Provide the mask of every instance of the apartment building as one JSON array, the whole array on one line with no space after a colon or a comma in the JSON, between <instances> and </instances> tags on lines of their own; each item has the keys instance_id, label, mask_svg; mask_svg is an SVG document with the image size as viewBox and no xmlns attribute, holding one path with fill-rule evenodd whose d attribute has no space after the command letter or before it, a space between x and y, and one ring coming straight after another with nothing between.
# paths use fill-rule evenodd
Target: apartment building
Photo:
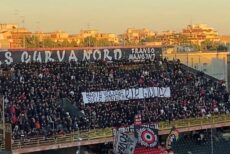
<instances>
[{"instance_id":1,"label":"apartment building","mask_svg":"<svg viewBox=\"0 0 230 154\"><path fill-rule=\"evenodd\" d=\"M216 42L220 41L219 35L217 31L205 24L196 24L194 25L189 25L185 28L182 30L182 34L186 36L189 40L190 42L194 44L201 45L202 42L206 40L213 41L211 42Z\"/></svg>"},{"instance_id":2,"label":"apartment building","mask_svg":"<svg viewBox=\"0 0 230 154\"><path fill-rule=\"evenodd\" d=\"M118 45L119 44L119 40L117 35L112 33L101 33L97 35L96 34L96 38L98 41L103 40L110 42L115 45Z\"/></svg>"},{"instance_id":3,"label":"apartment building","mask_svg":"<svg viewBox=\"0 0 230 154\"><path fill-rule=\"evenodd\" d=\"M224 35L220 36L220 42L224 44L225 45L229 45L230 43L230 35Z\"/></svg>"},{"instance_id":4,"label":"apartment building","mask_svg":"<svg viewBox=\"0 0 230 154\"><path fill-rule=\"evenodd\" d=\"M63 42L64 40L68 40L69 36L69 34L65 32L61 31L56 31L58 32L53 32L49 33L52 41L56 42L60 41L58 42Z\"/></svg>"},{"instance_id":5,"label":"apartment building","mask_svg":"<svg viewBox=\"0 0 230 154\"><path fill-rule=\"evenodd\" d=\"M128 28L124 35L125 39L129 42L136 43L142 42L141 41L146 39L147 37L151 37L155 35L155 33L150 30L146 28L141 29L129 28Z\"/></svg>"}]
</instances>

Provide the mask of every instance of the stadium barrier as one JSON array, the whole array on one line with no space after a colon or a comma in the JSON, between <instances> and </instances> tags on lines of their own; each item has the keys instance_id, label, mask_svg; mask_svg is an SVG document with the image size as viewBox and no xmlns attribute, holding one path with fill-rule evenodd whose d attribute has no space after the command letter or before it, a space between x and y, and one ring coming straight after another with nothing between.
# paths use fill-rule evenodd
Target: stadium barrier
<instances>
[{"instance_id":1,"label":"stadium barrier","mask_svg":"<svg viewBox=\"0 0 230 154\"><path fill-rule=\"evenodd\" d=\"M229 114L225 115L217 115L207 118L209 117L201 118L194 118L178 120L169 122L160 122L159 125L159 130L164 130L171 129L173 125L174 126L177 128L183 128L187 127L200 126L210 124L216 124L225 122L229 122L230 120L230 115Z\"/></svg>"},{"instance_id":2,"label":"stadium barrier","mask_svg":"<svg viewBox=\"0 0 230 154\"><path fill-rule=\"evenodd\" d=\"M52 136L53 137L39 137L26 139L17 139L13 141L12 146L12 150L14 149L25 148L36 147L46 145L61 144L65 143L76 142L86 140L102 139L105 138L112 137L112 128L104 128L102 129L91 129L93 130L75 132L68 134ZM174 126L179 129L180 128L186 128L190 127L208 125L213 124L217 124L221 123L230 122L230 114L225 114L227 115L217 115L207 118L208 117L202 118L194 118L179 120L177 120L169 122L160 122L159 125L159 131L168 130L169 130Z\"/></svg>"}]
</instances>

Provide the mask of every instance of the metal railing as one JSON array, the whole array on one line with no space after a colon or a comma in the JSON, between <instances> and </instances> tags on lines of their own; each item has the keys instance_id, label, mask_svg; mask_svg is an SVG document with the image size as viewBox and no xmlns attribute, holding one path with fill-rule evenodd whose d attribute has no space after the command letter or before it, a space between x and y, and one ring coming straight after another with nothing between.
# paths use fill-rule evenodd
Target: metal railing
<instances>
[{"instance_id":1,"label":"metal railing","mask_svg":"<svg viewBox=\"0 0 230 154\"><path fill-rule=\"evenodd\" d=\"M39 137L26 139L17 139L13 141L12 145L12 149L27 148L32 147L36 147L44 145L62 144L65 143L75 142L79 141L79 137L82 141L86 140L101 139L105 138L112 137L112 128L106 128L102 129L95 129L87 131L74 132L69 134L62 135L58 135L47 138L43 137ZM217 124L226 122L230 122L230 114L226 114L228 115L219 115L213 116L209 118L194 118L179 120L168 122L160 122L159 125L159 129L160 131L165 130L169 130L174 126L177 128L185 128L197 126L201 126L211 124Z\"/></svg>"},{"instance_id":2,"label":"metal railing","mask_svg":"<svg viewBox=\"0 0 230 154\"><path fill-rule=\"evenodd\" d=\"M159 130L166 130L171 129L174 125L177 128L185 128L197 126L201 126L211 124L215 124L227 122L230 122L230 114L225 114L227 115L217 115L207 118L209 117L201 118L195 118L185 119L173 121L169 123L170 122L160 122L159 125Z\"/></svg>"},{"instance_id":3,"label":"metal railing","mask_svg":"<svg viewBox=\"0 0 230 154\"><path fill-rule=\"evenodd\" d=\"M12 145L12 149L16 149L26 147L31 147L45 145L58 144L63 143L67 143L79 141L79 139L82 140L89 140L105 138L113 136L112 135L112 129L110 128L106 128L104 129L95 129L87 131L81 131L80 133L76 132L71 133L63 135L57 135L52 137L44 138L46 137L41 137L25 139L20 139L14 140L13 144Z\"/></svg>"}]
</instances>

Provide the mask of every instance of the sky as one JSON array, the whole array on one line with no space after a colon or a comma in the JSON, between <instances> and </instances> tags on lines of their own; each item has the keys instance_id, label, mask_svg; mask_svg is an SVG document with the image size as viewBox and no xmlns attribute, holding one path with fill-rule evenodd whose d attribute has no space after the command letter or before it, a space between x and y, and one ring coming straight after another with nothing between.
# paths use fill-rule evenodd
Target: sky
<instances>
[{"instance_id":1,"label":"sky","mask_svg":"<svg viewBox=\"0 0 230 154\"><path fill-rule=\"evenodd\" d=\"M128 28L148 28L154 31L164 31L169 30L180 31L189 24L195 24L204 23L216 29L221 34L230 34L230 0L0 0L0 23L16 23L27 28L29 31L43 31L48 32L60 30L73 34L79 33L80 29L95 29L101 32L122 33Z\"/></svg>"}]
</instances>

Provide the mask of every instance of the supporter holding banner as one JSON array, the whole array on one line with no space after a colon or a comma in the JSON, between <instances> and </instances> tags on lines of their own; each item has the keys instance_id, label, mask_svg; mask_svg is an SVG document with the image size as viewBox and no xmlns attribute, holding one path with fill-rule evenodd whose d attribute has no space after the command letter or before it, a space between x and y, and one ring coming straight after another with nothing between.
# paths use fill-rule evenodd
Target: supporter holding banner
<instances>
[{"instance_id":1,"label":"supporter holding banner","mask_svg":"<svg viewBox=\"0 0 230 154\"><path fill-rule=\"evenodd\" d=\"M127 127L125 127L113 128L113 134L115 137L117 133L120 132L125 132L134 133L135 132L134 128L135 130L135 125L131 125ZM145 127L149 128L147 127L149 127L153 129L159 129L159 124L157 123L153 123L155 124L143 124L140 126Z\"/></svg>"},{"instance_id":2,"label":"supporter holding banner","mask_svg":"<svg viewBox=\"0 0 230 154\"><path fill-rule=\"evenodd\" d=\"M179 132L176 128L172 128L166 140L166 149L171 149L173 143L177 141L179 137Z\"/></svg>"},{"instance_id":3,"label":"supporter holding banner","mask_svg":"<svg viewBox=\"0 0 230 154\"><path fill-rule=\"evenodd\" d=\"M157 131L158 126L142 125L132 125L128 127L123 127L116 129L113 130L114 134L114 153L117 154L130 154L128 153L137 154L142 154L146 153L151 154L164 154L168 153L164 150L160 148L158 148L158 129Z\"/></svg>"},{"instance_id":4,"label":"supporter holding banner","mask_svg":"<svg viewBox=\"0 0 230 154\"><path fill-rule=\"evenodd\" d=\"M82 92L83 100L83 101L85 104L90 103L102 102L121 101L125 100L142 99L146 98L163 97L171 97L171 94L170 87L149 87L145 88L133 88L129 89L113 90L104 91L88 92Z\"/></svg>"},{"instance_id":5,"label":"supporter holding banner","mask_svg":"<svg viewBox=\"0 0 230 154\"><path fill-rule=\"evenodd\" d=\"M114 153L117 154L133 154L135 150L136 144L137 142L133 134L129 134L128 132L124 133L122 132L118 132L115 137L114 146Z\"/></svg>"}]
</instances>

